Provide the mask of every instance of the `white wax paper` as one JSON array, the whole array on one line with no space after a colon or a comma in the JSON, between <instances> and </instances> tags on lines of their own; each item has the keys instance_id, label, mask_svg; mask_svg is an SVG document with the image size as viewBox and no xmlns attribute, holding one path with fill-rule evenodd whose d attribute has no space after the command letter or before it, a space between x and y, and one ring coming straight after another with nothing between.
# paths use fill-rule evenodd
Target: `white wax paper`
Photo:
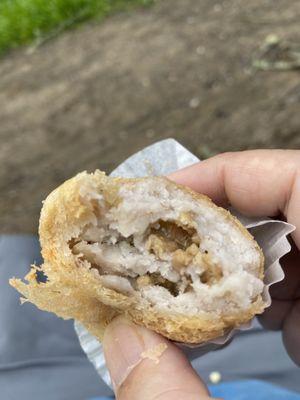
<instances>
[{"instance_id":1,"label":"white wax paper","mask_svg":"<svg viewBox=\"0 0 300 400\"><path fill-rule=\"evenodd\" d=\"M111 173L112 176L133 177L141 177L151 175L166 175L179 169L198 162L198 158L173 139L166 139L143 149L126 160ZM264 300L270 305L271 301L269 290L270 285L280 281L285 277L279 261L281 257L290 251L290 245L286 237L290 233L296 228L288 223L267 218L248 218L239 214L236 210L231 210L239 219L251 232L261 247L265 257L265 285L263 295ZM79 323L75 321L75 327L81 346L103 380L111 387L111 382L106 366L101 343L93 336ZM204 344L198 345L180 345L190 359L194 359L212 350L216 350L228 343L236 331L243 330L251 328L251 321L237 329L231 330L221 337Z\"/></svg>"}]
</instances>

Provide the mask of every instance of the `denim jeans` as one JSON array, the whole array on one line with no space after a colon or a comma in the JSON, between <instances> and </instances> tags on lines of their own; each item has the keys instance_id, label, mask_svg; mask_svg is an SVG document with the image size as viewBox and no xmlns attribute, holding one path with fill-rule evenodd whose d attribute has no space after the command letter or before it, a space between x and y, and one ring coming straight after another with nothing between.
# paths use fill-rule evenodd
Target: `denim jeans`
<instances>
[{"instance_id":1,"label":"denim jeans","mask_svg":"<svg viewBox=\"0 0 300 400\"><path fill-rule=\"evenodd\" d=\"M225 400L294 400L300 400L300 394L290 391L284 389L261 381L255 380L251 380L247 381L243 381L227 382L215 385L209 385L209 389L212 397L221 398ZM99 398L88 399L91 400L112 400L112 397L97 397Z\"/></svg>"}]
</instances>

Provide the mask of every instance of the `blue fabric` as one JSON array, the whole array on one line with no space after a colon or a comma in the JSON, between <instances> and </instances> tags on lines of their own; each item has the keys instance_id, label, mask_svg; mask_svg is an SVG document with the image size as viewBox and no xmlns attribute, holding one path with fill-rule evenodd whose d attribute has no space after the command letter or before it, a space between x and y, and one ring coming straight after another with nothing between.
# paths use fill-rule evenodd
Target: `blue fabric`
<instances>
[{"instance_id":1,"label":"blue fabric","mask_svg":"<svg viewBox=\"0 0 300 400\"><path fill-rule=\"evenodd\" d=\"M300 400L300 393L293 392L265 382L253 380L254 381L243 381L229 382L221 383L217 385L209 385L209 389L212 397L220 397L226 400L270 400Z\"/></svg>"},{"instance_id":2,"label":"blue fabric","mask_svg":"<svg viewBox=\"0 0 300 400\"><path fill-rule=\"evenodd\" d=\"M292 392L274 385L260 381L253 380L251 381L248 380L246 381L226 382L215 385L209 385L209 389L212 397L221 398L225 400L270 400L300 400L300 393ZM91 400L112 400L112 397L97 397L99 398L88 399Z\"/></svg>"}]
</instances>

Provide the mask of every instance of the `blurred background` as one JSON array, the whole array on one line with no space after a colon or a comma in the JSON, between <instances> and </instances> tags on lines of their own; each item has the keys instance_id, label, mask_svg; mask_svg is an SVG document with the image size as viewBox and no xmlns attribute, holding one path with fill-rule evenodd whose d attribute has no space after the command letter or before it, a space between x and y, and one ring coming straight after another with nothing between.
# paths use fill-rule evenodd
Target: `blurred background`
<instances>
[{"instance_id":1,"label":"blurred background","mask_svg":"<svg viewBox=\"0 0 300 400\"><path fill-rule=\"evenodd\" d=\"M169 137L175 138L201 158L206 158L219 152L255 148L300 148L300 4L298 0L254 0L247 2L240 0L47 0L0 0L0 189L0 225L2 233L36 233L41 200L57 185L81 170L99 168L108 172L134 152L155 141Z\"/></svg>"}]
</instances>

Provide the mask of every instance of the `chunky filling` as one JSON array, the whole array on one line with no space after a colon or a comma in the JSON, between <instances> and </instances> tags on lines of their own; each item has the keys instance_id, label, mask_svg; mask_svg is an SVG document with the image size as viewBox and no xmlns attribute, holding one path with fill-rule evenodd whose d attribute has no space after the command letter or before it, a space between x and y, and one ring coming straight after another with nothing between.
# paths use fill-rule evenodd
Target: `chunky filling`
<instances>
[{"instance_id":1,"label":"chunky filling","mask_svg":"<svg viewBox=\"0 0 300 400\"><path fill-rule=\"evenodd\" d=\"M222 271L220 267L212 258L207 250L200 250L201 241L196 229L189 224L171 221L165 221L161 219L153 223L151 223L142 235L132 235L124 237L118 233L110 231L108 227L94 226L86 227L80 236L69 243L72 252L78 256L79 261L87 260L93 268L97 269L101 276L110 276L105 281L110 287L118 281L111 279L111 275L127 279L131 286L126 286L125 291L130 287L135 290L139 290L148 286L160 286L165 288L174 296L192 291L194 281L198 279L203 284L212 285L222 279ZM149 268L144 269L142 265L145 261L149 261ZM132 267L132 256L136 257L136 262ZM167 263L169 267L167 272L165 268L160 269L161 264L164 268ZM139 260L139 256L143 256L144 260ZM158 266L154 269L152 263ZM117 288L122 291L123 286ZM126 255L128 263L126 266Z\"/></svg>"},{"instance_id":2,"label":"chunky filling","mask_svg":"<svg viewBox=\"0 0 300 400\"><path fill-rule=\"evenodd\" d=\"M217 264L213 262L207 250L202 252L199 247L200 243L200 238L195 229L190 227L184 227L172 222L168 222L160 220L150 228L150 234L146 242L146 248L155 254L156 258L161 260L168 259L171 255L171 262L173 269L180 273L186 280L185 290L189 289L192 282L189 273L188 267L193 268L195 272L199 271L199 276L202 283L212 284L218 281L222 276L222 270Z\"/></svg>"},{"instance_id":3,"label":"chunky filling","mask_svg":"<svg viewBox=\"0 0 300 400\"><path fill-rule=\"evenodd\" d=\"M170 185L167 181L149 178L143 182L118 184L108 179L100 191L92 187L83 187L81 193L85 202L92 206L92 213L88 217L79 235L68 243L79 266L91 269L100 280L103 286L123 294L138 297L140 301L162 310L170 310L191 315L197 315L202 312L227 313L237 309L247 309L263 289L263 284L259 276L260 255L255 246L223 212L211 206L205 201L196 201L189 194Z\"/></svg>"}]
</instances>

